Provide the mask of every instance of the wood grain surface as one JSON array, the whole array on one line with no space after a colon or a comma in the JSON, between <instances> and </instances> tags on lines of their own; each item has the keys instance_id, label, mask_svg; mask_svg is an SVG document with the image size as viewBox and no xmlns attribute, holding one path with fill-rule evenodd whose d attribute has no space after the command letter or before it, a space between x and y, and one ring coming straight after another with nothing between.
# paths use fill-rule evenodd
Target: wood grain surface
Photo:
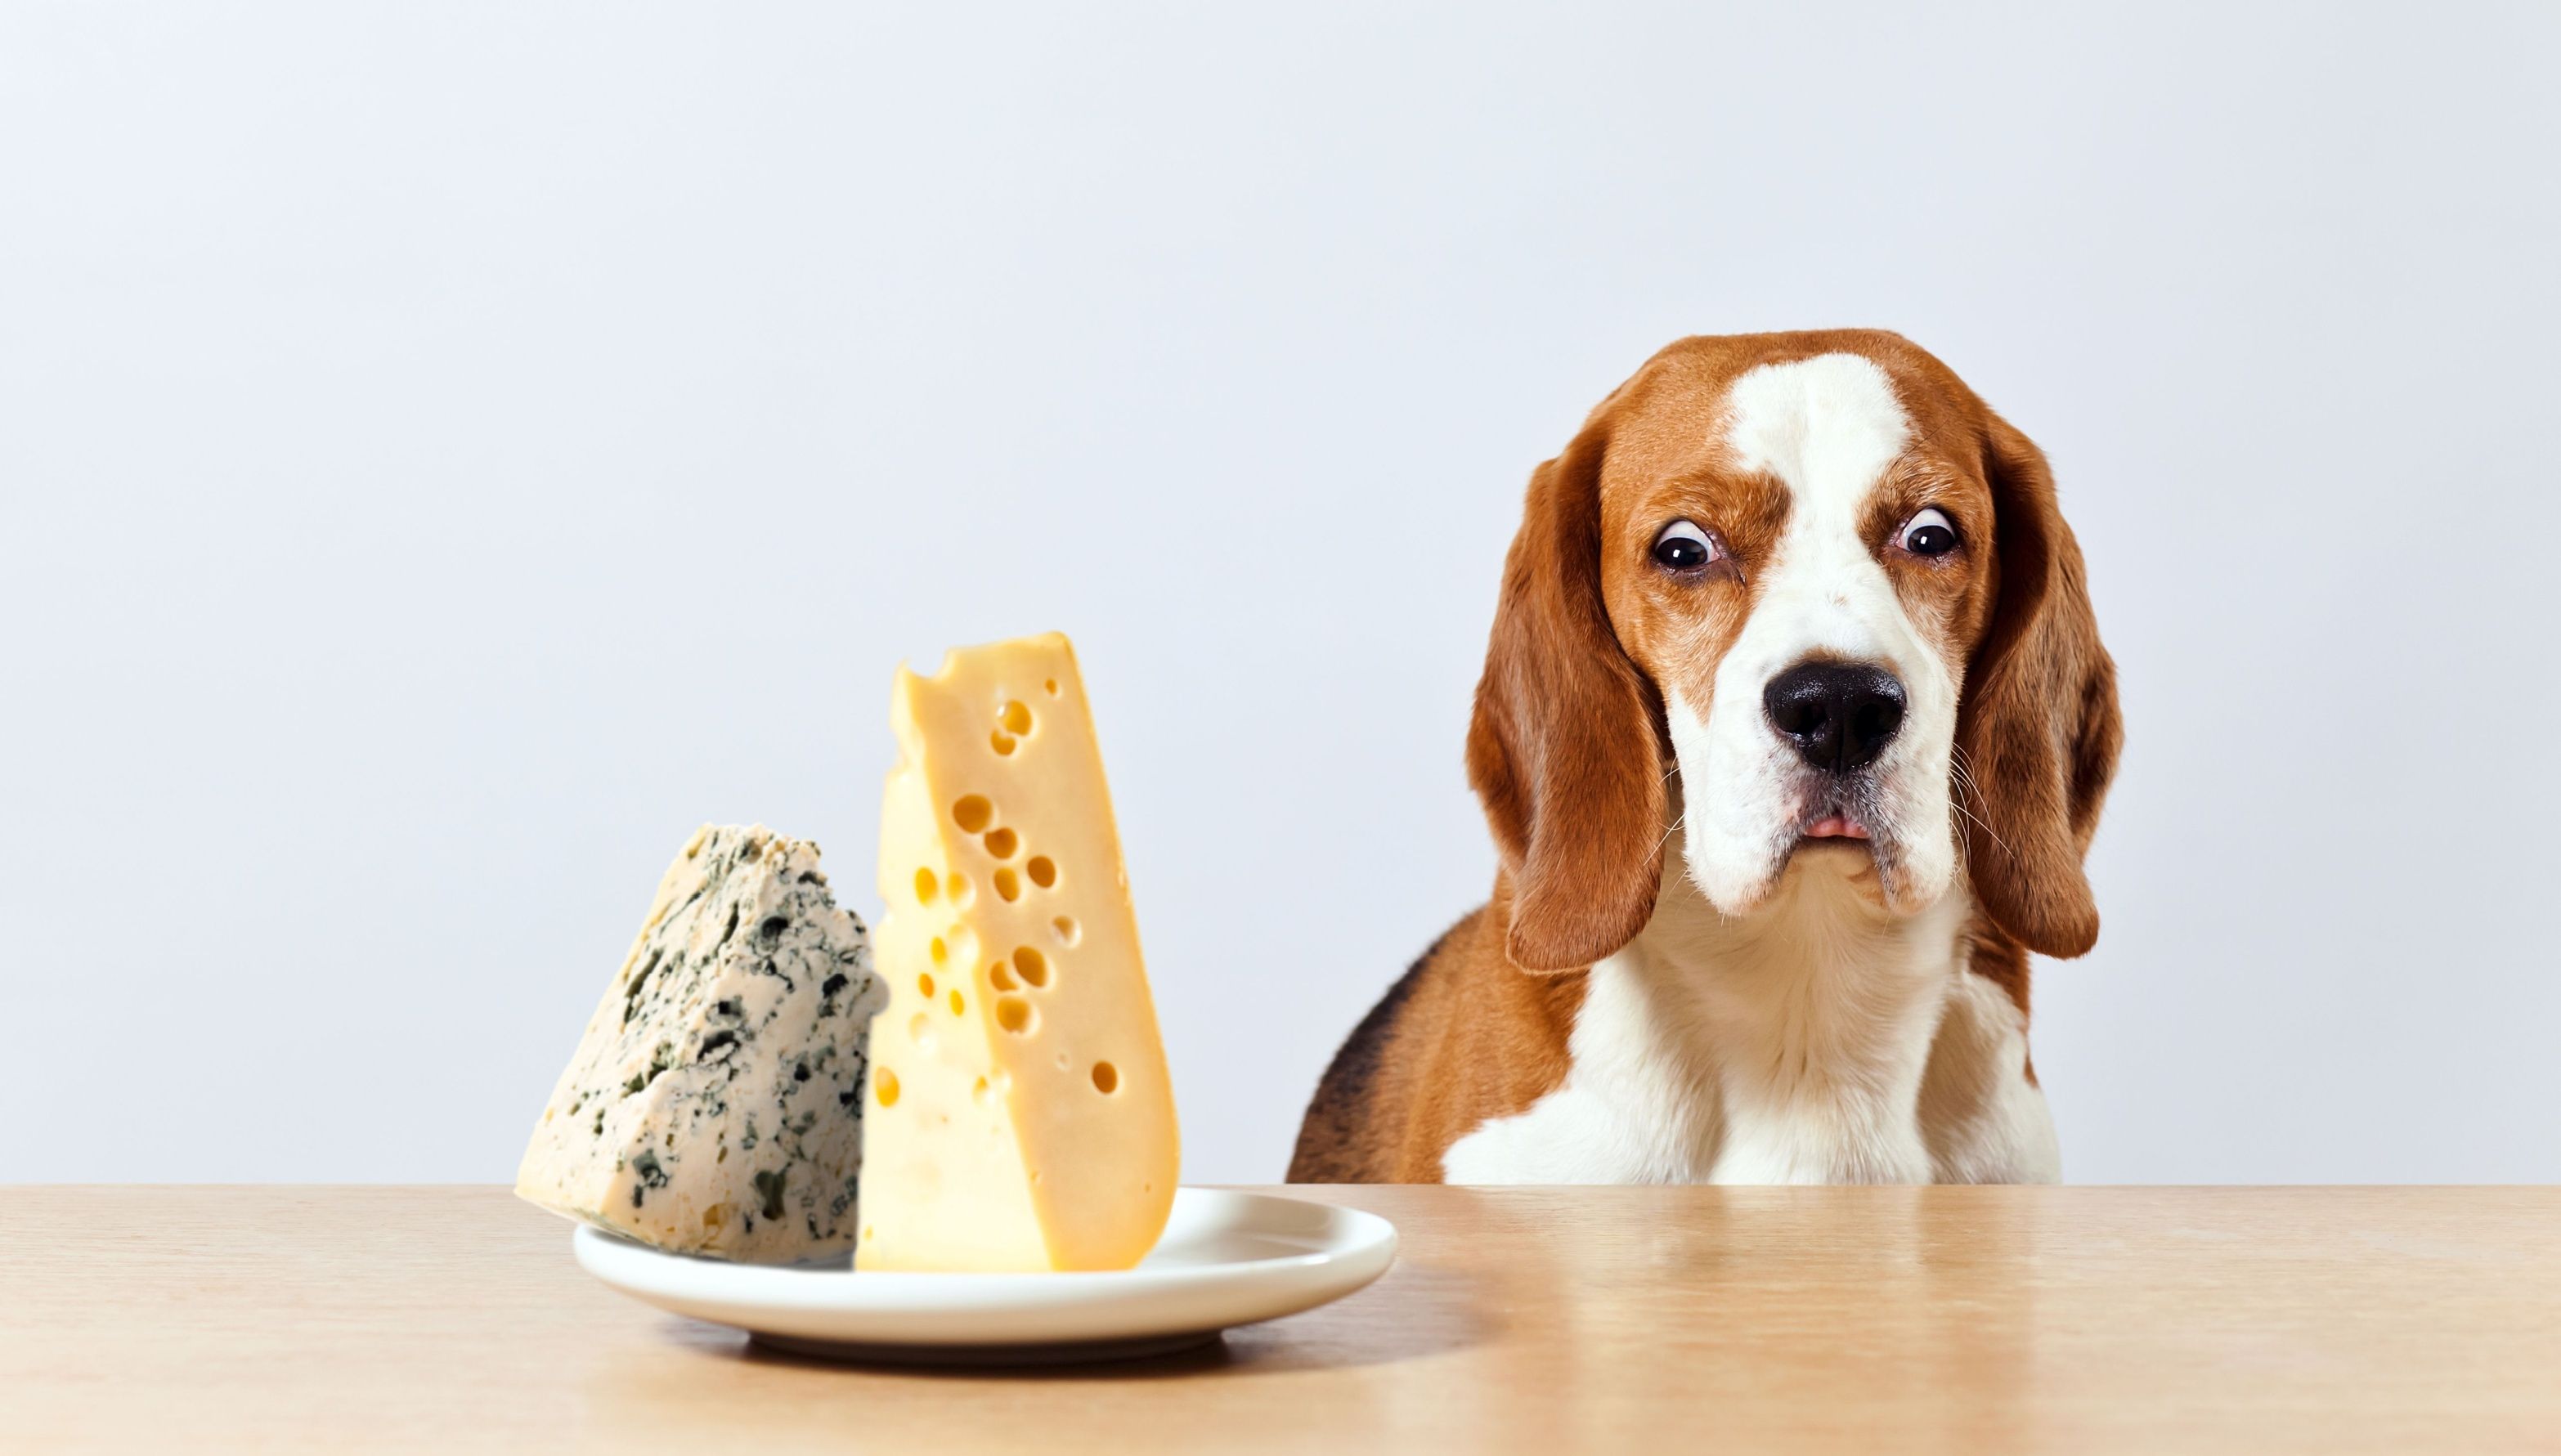
<instances>
[{"instance_id":1,"label":"wood grain surface","mask_svg":"<svg viewBox=\"0 0 2561 1456\"><path fill-rule=\"evenodd\" d=\"M1151 1362L1023 1373L859 1370L771 1354L730 1331L660 1314L601 1287L573 1264L567 1225L493 1188L0 1188L0 1450L442 1450L1068 1452L1459 1450L1497 1452L1774 1450L2561 1451L2561 1189L1288 1189L1385 1213L1405 1235L1400 1265L1379 1284L1331 1308L1230 1334L1219 1347Z\"/></svg>"}]
</instances>

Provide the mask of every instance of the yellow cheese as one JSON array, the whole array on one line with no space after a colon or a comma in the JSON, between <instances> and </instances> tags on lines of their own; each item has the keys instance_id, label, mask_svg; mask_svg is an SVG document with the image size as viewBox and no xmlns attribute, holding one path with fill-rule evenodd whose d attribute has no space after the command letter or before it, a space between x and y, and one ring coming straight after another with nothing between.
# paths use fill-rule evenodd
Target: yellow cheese
<instances>
[{"instance_id":1,"label":"yellow cheese","mask_svg":"<svg viewBox=\"0 0 2561 1456\"><path fill-rule=\"evenodd\" d=\"M892 995L873 1027L856 1268L868 1270L1054 1270L1129 1268L1151 1248L1168 1217L1179 1171L1176 1118L1099 749L1070 642L1057 633L951 652L930 679L901 668L892 707L902 757L887 782L879 876L886 912L873 933L876 964Z\"/></svg>"}]
</instances>

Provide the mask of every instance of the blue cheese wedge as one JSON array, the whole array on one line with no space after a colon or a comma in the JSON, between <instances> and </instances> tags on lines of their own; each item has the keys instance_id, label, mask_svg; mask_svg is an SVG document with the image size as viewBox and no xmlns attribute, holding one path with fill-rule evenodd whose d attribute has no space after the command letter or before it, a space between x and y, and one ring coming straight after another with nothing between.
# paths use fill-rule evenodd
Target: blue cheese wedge
<instances>
[{"instance_id":1,"label":"blue cheese wedge","mask_svg":"<svg viewBox=\"0 0 2561 1456\"><path fill-rule=\"evenodd\" d=\"M789 1262L843 1253L855 1244L868 1026L885 1002L863 924L833 902L815 845L754 827L706 826L695 834L663 878L644 925L549 1100L520 1166L516 1193L543 1208L663 1249L748 1262Z\"/></svg>"}]
</instances>

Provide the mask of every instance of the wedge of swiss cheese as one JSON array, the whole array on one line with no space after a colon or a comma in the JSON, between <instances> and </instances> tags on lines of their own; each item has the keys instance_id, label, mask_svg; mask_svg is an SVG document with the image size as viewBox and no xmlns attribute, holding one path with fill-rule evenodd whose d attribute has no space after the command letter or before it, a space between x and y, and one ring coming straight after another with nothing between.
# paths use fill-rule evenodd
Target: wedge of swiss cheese
<instances>
[{"instance_id":1,"label":"wedge of swiss cheese","mask_svg":"<svg viewBox=\"0 0 2561 1456\"><path fill-rule=\"evenodd\" d=\"M873 1025L856 1268L866 1270L1100 1270L1132 1267L1153 1246L1170 1213L1179 1166L1176 1117L1104 771L1074 653L1062 634L952 651L931 678L900 670L892 704L901 759L887 781L879 875L885 909L872 944L891 999Z\"/></svg>"}]
</instances>

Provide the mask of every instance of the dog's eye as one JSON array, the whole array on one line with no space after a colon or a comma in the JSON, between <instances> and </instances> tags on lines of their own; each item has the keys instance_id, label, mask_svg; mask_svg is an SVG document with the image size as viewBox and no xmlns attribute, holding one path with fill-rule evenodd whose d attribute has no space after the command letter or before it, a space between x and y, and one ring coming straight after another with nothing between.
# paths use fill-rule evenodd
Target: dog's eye
<instances>
[{"instance_id":1,"label":"dog's eye","mask_svg":"<svg viewBox=\"0 0 2561 1456\"><path fill-rule=\"evenodd\" d=\"M1918 513L1904 525L1897 542L1905 550L1917 556L1928 557L1942 556L1956 549L1961 542L1956 530L1945 514L1936 508L1927 508Z\"/></svg>"},{"instance_id":2,"label":"dog's eye","mask_svg":"<svg viewBox=\"0 0 2561 1456\"><path fill-rule=\"evenodd\" d=\"M1713 540L1700 528L1685 518L1666 525L1657 536L1651 549L1651 556L1658 565L1673 571L1690 571L1705 566L1717 559L1719 552Z\"/></svg>"}]
</instances>

